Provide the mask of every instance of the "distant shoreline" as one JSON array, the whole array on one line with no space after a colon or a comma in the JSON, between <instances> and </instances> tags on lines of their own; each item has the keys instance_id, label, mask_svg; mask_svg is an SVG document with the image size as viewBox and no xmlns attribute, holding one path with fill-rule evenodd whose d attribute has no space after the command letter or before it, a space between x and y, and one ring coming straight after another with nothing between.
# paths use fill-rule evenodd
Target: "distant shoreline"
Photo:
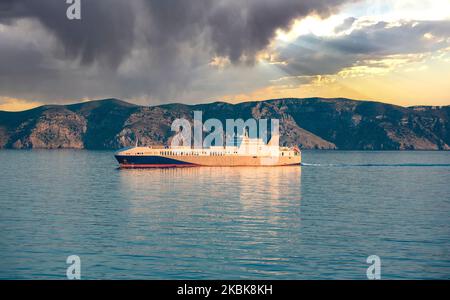
<instances>
[{"instance_id":1,"label":"distant shoreline","mask_svg":"<svg viewBox=\"0 0 450 300\"><path fill-rule=\"evenodd\" d=\"M172 136L171 123L178 118L192 118L194 111L202 111L205 118L228 119L279 119L281 136L280 145L297 146L301 149L372 151L429 151L450 150L450 106L421 106L405 107L372 101L363 101L340 98L289 98L285 99L245 102L234 104L219 102L193 105L181 104L167 104L155 106L140 106L116 99L99 100L66 105L47 105L20 112L0 112L0 148L29 149L85 149L112 150L135 145L136 139L143 145L167 145Z\"/></svg>"}]
</instances>

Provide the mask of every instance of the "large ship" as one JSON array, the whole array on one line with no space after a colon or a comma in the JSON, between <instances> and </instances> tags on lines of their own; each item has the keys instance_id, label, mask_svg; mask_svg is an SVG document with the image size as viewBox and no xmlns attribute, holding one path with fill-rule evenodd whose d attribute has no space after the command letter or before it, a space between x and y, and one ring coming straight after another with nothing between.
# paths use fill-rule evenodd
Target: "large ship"
<instances>
[{"instance_id":1,"label":"large ship","mask_svg":"<svg viewBox=\"0 0 450 300\"><path fill-rule=\"evenodd\" d=\"M146 147L132 147L119 150L115 156L121 168L154 168L177 167L189 167L202 166L217 167L240 166L282 166L299 165L301 162L301 151L296 147L279 147L279 136L273 136L268 144L264 143L262 139L254 139L250 138L245 133L234 146L212 146L208 148L196 148L181 146L171 148L150 146Z\"/></svg>"}]
</instances>

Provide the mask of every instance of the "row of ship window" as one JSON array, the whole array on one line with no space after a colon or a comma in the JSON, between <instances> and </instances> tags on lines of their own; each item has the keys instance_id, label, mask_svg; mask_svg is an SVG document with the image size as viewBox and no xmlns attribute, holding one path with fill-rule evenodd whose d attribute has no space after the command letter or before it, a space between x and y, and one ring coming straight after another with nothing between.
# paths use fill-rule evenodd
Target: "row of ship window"
<instances>
[{"instance_id":1,"label":"row of ship window","mask_svg":"<svg viewBox=\"0 0 450 300\"><path fill-rule=\"evenodd\" d=\"M178 152L180 153L168 151L164 151L159 154L163 155L167 155L182 156L198 156L201 154L206 155L209 153L205 152ZM223 156L227 154L231 154L233 153L228 153L210 152L209 155L212 156ZM234 154L237 154L239 152L234 152Z\"/></svg>"},{"instance_id":2,"label":"row of ship window","mask_svg":"<svg viewBox=\"0 0 450 300\"><path fill-rule=\"evenodd\" d=\"M170 151L164 151L159 154L164 155L168 155L191 156L199 156L199 153L197 152L193 152L181 153L183 152L178 153L174 153ZM208 154L211 156L223 156L226 154L232 154L230 153L218 153L212 152ZM139 153L136 154L138 155L144 155L143 151ZM294 156L298 156L299 155L298 153L294 153ZM202 154L206 155L207 154L206 152L202 152ZM234 154L237 154L239 152L234 152ZM284 156L284 152L282 152L282 156Z\"/></svg>"}]
</instances>

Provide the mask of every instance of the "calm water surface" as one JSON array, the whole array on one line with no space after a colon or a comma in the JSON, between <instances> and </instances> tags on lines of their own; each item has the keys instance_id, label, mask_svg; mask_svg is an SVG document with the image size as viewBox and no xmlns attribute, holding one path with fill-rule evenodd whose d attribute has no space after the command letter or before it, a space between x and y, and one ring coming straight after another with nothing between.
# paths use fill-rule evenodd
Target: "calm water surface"
<instances>
[{"instance_id":1,"label":"calm water surface","mask_svg":"<svg viewBox=\"0 0 450 300\"><path fill-rule=\"evenodd\" d=\"M305 165L301 167L255 168L203 168L140 170L118 170L111 151L10 151L0 151L0 279L65 279L66 257L73 254L81 256L82 279L365 279L368 255L380 255L382 263L382 279L450 278L450 152L371 152L303 151Z\"/></svg>"}]
</instances>

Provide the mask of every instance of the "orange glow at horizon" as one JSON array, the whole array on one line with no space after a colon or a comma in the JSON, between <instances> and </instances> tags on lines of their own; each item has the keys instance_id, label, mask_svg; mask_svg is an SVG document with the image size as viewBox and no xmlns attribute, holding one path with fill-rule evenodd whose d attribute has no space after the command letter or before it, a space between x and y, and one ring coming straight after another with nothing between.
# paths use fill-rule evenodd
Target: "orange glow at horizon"
<instances>
[{"instance_id":1,"label":"orange glow at horizon","mask_svg":"<svg viewBox=\"0 0 450 300\"><path fill-rule=\"evenodd\" d=\"M0 95L0 111L11 111L9 112L22 111L32 109L40 106L44 104L43 103L34 101L28 101L24 99L20 99L9 97L1 97Z\"/></svg>"},{"instance_id":2,"label":"orange glow at horizon","mask_svg":"<svg viewBox=\"0 0 450 300\"><path fill-rule=\"evenodd\" d=\"M450 104L450 61L449 56L450 50L446 49L440 56L430 57L419 61L409 58L394 58L376 62L384 64L383 67L372 67L370 64L352 67L342 70L338 74L310 76L310 82L294 84L283 82L290 77L280 79L268 86L250 92L235 95L231 94L221 97L224 101L235 103L247 101L254 101L271 99L319 97L328 98L346 98L358 100L367 100L388 103L403 106L426 105L445 106Z\"/></svg>"}]
</instances>

